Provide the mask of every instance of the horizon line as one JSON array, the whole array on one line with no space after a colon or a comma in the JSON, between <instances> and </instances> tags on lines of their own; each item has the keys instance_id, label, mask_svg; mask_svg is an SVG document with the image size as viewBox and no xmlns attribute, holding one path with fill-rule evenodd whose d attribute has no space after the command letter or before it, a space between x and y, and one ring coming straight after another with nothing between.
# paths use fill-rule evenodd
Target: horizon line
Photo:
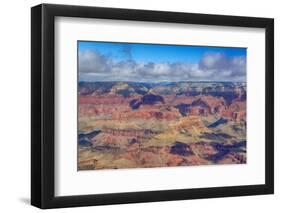
<instances>
[{"instance_id":1,"label":"horizon line","mask_svg":"<svg viewBox=\"0 0 281 213\"><path fill-rule=\"evenodd\" d=\"M199 81L191 81L193 80L185 81L80 81L78 80L79 84L80 82L93 83L100 83L113 82L117 82L115 83L119 82L134 83L181 83L185 82L196 83L210 83L215 82L226 83L230 82L228 83L248 83L245 81L209 81L205 80Z\"/></svg>"}]
</instances>

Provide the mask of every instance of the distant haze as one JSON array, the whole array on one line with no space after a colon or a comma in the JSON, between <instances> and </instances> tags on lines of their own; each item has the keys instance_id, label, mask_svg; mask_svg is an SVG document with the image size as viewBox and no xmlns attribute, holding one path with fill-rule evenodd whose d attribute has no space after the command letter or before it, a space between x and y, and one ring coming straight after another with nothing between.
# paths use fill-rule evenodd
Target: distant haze
<instances>
[{"instance_id":1,"label":"distant haze","mask_svg":"<svg viewBox=\"0 0 281 213\"><path fill-rule=\"evenodd\" d=\"M246 48L222 47L189 46L171 45L149 44L116 43L108 42L94 42L78 41L78 65L79 81L99 82L108 81L154 82L159 82L198 81L233 81L246 82Z\"/></svg>"}]
</instances>

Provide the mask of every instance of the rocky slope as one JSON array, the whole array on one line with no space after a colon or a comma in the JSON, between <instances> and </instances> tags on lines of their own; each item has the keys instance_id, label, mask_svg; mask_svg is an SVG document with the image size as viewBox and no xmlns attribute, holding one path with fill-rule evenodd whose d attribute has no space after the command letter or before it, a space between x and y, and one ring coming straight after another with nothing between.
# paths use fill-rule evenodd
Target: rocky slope
<instances>
[{"instance_id":1,"label":"rocky slope","mask_svg":"<svg viewBox=\"0 0 281 213\"><path fill-rule=\"evenodd\" d=\"M101 169L172 166L191 165L226 164L238 164L246 162L246 83L218 82L195 82L158 83L108 82L98 82L94 83L80 82L78 90L79 94L78 99L78 124L79 128L78 143L79 148L78 165L79 170L92 169Z\"/></svg>"}]
</instances>

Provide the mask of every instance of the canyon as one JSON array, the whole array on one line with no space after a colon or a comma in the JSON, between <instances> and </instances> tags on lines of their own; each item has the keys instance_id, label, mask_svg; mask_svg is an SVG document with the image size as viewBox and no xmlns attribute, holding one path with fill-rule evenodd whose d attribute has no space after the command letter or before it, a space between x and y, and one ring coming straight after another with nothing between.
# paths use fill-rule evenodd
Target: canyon
<instances>
[{"instance_id":1,"label":"canyon","mask_svg":"<svg viewBox=\"0 0 281 213\"><path fill-rule=\"evenodd\" d=\"M161 82L157 83L123 82L78 82L78 170L114 169L129 168L143 168L177 166L207 165L222 164L246 164L246 83L242 82Z\"/></svg>"}]
</instances>

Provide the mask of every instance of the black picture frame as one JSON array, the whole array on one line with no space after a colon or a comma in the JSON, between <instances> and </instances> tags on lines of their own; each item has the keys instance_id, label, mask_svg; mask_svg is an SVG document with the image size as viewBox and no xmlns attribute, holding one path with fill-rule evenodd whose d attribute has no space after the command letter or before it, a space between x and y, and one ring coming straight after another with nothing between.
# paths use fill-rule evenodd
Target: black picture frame
<instances>
[{"instance_id":1,"label":"black picture frame","mask_svg":"<svg viewBox=\"0 0 281 213\"><path fill-rule=\"evenodd\" d=\"M172 12L108 8L96 7L74 6L46 4L42 4L31 8L31 115L31 204L42 209L51 208L69 207L114 204L164 201L175 200L237 196L268 194L274 193L274 20L270 18L264 18L233 16L200 14ZM54 33L54 21L57 16L70 17L93 18L107 19L141 21L169 23L196 24L205 25L230 26L258 28L264 28L266 33L265 63L266 79L265 77L266 89L266 114L265 161L265 184L258 185L232 186L206 188L153 191L121 193L63 196L57 197L54 195L55 183L54 159L55 141L55 107L54 62L55 58Z\"/></svg>"}]
</instances>

